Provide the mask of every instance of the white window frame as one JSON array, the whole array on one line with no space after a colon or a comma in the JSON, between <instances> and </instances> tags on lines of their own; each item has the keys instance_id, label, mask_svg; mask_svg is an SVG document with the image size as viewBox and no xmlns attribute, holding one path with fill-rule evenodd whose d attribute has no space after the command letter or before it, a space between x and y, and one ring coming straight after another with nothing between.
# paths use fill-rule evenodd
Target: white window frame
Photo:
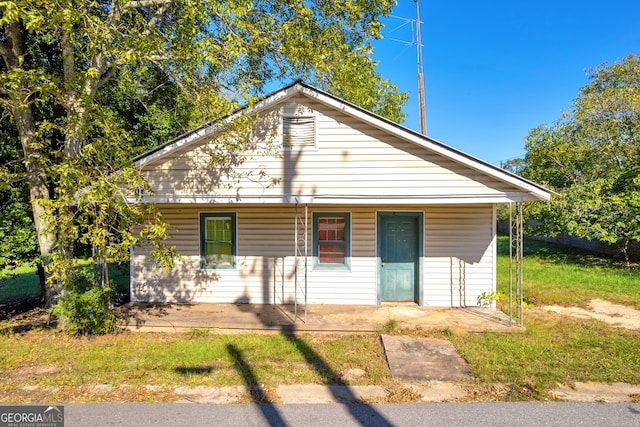
<instances>
[{"instance_id":1,"label":"white window frame","mask_svg":"<svg viewBox=\"0 0 640 427\"><path fill-rule=\"evenodd\" d=\"M200 242L200 269L236 269L237 261L237 212L201 212L200 215L199 238ZM207 264L205 253L206 237L206 224L208 219L228 219L231 221L231 232L232 258L230 264Z\"/></svg>"}]
</instances>

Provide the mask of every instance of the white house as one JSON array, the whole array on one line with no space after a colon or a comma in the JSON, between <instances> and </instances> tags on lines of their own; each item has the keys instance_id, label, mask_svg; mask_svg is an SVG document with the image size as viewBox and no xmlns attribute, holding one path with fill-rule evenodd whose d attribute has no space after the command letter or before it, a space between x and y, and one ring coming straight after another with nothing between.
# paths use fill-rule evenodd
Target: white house
<instances>
[{"instance_id":1,"label":"white house","mask_svg":"<svg viewBox=\"0 0 640 427\"><path fill-rule=\"evenodd\" d=\"M171 227L171 242L185 259L168 273L155 266L148 248L135 248L131 255L131 301L179 302L353 304L375 305L385 301L409 301L422 306L452 307L475 306L481 293L496 291L496 204L551 199L549 190L401 126L301 82L294 82L226 119L200 127L135 159L154 192L144 200L154 202ZM219 143L232 137L224 131L228 123L239 118L250 118L254 126L242 134L238 151L230 151Z\"/></svg>"}]
</instances>

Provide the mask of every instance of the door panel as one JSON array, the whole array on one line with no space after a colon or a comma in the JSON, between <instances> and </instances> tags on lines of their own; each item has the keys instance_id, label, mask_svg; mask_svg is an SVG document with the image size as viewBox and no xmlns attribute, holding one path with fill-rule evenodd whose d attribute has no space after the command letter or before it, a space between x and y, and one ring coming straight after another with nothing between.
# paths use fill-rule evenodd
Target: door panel
<instances>
[{"instance_id":1,"label":"door panel","mask_svg":"<svg viewBox=\"0 0 640 427\"><path fill-rule=\"evenodd\" d=\"M379 213L378 253L380 260L379 266L380 272L380 291L379 300L384 301L416 301L416 288L418 273L419 245L419 225L418 214L411 215L407 214Z\"/></svg>"}]
</instances>

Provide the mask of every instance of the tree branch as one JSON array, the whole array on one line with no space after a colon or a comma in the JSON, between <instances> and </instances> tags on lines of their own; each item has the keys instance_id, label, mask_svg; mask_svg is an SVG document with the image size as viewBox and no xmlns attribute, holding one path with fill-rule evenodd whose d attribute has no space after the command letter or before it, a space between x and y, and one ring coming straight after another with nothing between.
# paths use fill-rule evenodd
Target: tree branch
<instances>
[{"instance_id":1,"label":"tree branch","mask_svg":"<svg viewBox=\"0 0 640 427\"><path fill-rule=\"evenodd\" d=\"M13 22L9 24L5 24L4 28L5 36L5 41L0 42L0 53L5 60L5 64L8 70L19 66L20 56L23 55L22 38L18 22Z\"/></svg>"},{"instance_id":2,"label":"tree branch","mask_svg":"<svg viewBox=\"0 0 640 427\"><path fill-rule=\"evenodd\" d=\"M120 4L121 3L116 0L112 0L111 3L108 16L105 23L110 24L114 22L114 21L118 21L119 22L121 15L121 9Z\"/></svg>"},{"instance_id":3,"label":"tree branch","mask_svg":"<svg viewBox=\"0 0 640 427\"><path fill-rule=\"evenodd\" d=\"M154 14L147 24L147 27L151 27L155 26L160 19L164 14L166 11L168 4L166 4L159 8ZM144 35L145 36L149 33L149 29L147 28Z\"/></svg>"},{"instance_id":4,"label":"tree branch","mask_svg":"<svg viewBox=\"0 0 640 427\"><path fill-rule=\"evenodd\" d=\"M71 45L70 34L68 31L63 30L60 43L62 48L63 70L63 77L66 87L65 89L67 90L71 89L75 68L75 61L73 57L73 49Z\"/></svg>"},{"instance_id":5,"label":"tree branch","mask_svg":"<svg viewBox=\"0 0 640 427\"><path fill-rule=\"evenodd\" d=\"M161 5L166 6L172 3L173 3L174 0L140 0L138 1L131 1L126 4L125 7L130 8L140 8L144 7L157 6Z\"/></svg>"},{"instance_id":6,"label":"tree branch","mask_svg":"<svg viewBox=\"0 0 640 427\"><path fill-rule=\"evenodd\" d=\"M99 88L100 87L104 86L115 74L116 70L116 68L112 66L109 66L102 74L97 84Z\"/></svg>"}]
</instances>

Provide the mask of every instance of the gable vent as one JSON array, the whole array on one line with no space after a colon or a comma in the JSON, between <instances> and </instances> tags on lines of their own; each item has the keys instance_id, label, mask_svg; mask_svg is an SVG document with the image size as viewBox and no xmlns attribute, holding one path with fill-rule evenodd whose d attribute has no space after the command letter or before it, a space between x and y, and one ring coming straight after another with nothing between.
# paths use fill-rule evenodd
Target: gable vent
<instances>
[{"instance_id":1,"label":"gable vent","mask_svg":"<svg viewBox=\"0 0 640 427\"><path fill-rule=\"evenodd\" d=\"M316 146L316 121L314 116L282 116L283 130L283 142L285 147L290 147L299 146L315 148Z\"/></svg>"}]
</instances>

